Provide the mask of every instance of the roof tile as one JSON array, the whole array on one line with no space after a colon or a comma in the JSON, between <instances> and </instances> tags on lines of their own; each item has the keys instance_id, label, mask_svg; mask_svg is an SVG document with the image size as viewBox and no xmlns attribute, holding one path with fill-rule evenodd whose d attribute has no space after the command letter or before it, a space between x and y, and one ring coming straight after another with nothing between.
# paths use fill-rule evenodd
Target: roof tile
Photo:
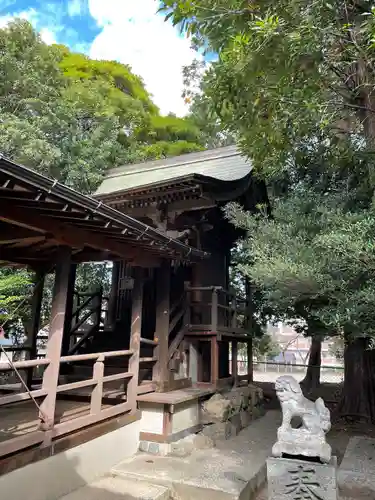
<instances>
[{"instance_id":1,"label":"roof tile","mask_svg":"<svg viewBox=\"0 0 375 500\"><path fill-rule=\"evenodd\" d=\"M123 166L110 170L108 174L95 194L96 196L112 194L112 193L125 191L162 182L166 182L176 180L182 177L195 174L223 181L234 181L246 177L250 172L252 167L250 161L243 156L235 146L229 146L196 153L192 153L175 157L159 160Z\"/></svg>"}]
</instances>

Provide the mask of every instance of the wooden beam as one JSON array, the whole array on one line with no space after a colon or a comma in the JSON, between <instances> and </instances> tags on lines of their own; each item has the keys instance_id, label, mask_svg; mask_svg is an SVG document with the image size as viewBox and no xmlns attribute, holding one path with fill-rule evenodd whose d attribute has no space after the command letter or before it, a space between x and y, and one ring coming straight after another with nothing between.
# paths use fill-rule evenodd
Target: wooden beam
<instances>
[{"instance_id":1,"label":"wooden beam","mask_svg":"<svg viewBox=\"0 0 375 500\"><path fill-rule=\"evenodd\" d=\"M0 244L6 244L16 242L37 236L41 237L45 237L39 233L35 233L35 231L25 229L18 226L5 223L0 223Z\"/></svg>"},{"instance_id":2,"label":"wooden beam","mask_svg":"<svg viewBox=\"0 0 375 500\"><path fill-rule=\"evenodd\" d=\"M164 387L167 383L169 379L168 360L169 362L169 334L170 312L170 262L166 260L163 260L161 267L156 270L156 321L155 334L158 340L158 345L155 350L158 360L155 364L153 370L153 380L159 383L160 387Z\"/></svg>"},{"instance_id":3,"label":"wooden beam","mask_svg":"<svg viewBox=\"0 0 375 500\"><path fill-rule=\"evenodd\" d=\"M47 242L46 235L40 235L38 236L30 237L22 239L17 240L12 242L8 242L0 241L0 246L6 246L6 248L12 251L15 249L19 249L22 251L23 248L32 248L36 250L39 249L41 245Z\"/></svg>"},{"instance_id":4,"label":"wooden beam","mask_svg":"<svg viewBox=\"0 0 375 500\"><path fill-rule=\"evenodd\" d=\"M70 260L71 254L70 249L66 247L62 247L59 252L59 257L56 266L55 282L54 286L50 326L49 335L47 343L46 357L50 362L44 372L42 385L42 389L47 391L47 395L41 404L39 417L41 424L41 428L45 430L51 430L54 425L57 387L60 367L61 350L63 335L69 283L70 267Z\"/></svg>"},{"instance_id":5,"label":"wooden beam","mask_svg":"<svg viewBox=\"0 0 375 500\"><path fill-rule=\"evenodd\" d=\"M50 220L47 216L36 215L30 210L26 210L12 205L10 201L5 202L0 199L0 219L29 229L50 233L60 244L75 248L91 247L100 250L108 250L121 257L130 260L136 259L143 252L135 246L125 243L121 243L102 235L97 234L94 230L92 232L84 229L79 229L69 224L62 223L56 220Z\"/></svg>"},{"instance_id":6,"label":"wooden beam","mask_svg":"<svg viewBox=\"0 0 375 500\"><path fill-rule=\"evenodd\" d=\"M133 377L129 382L127 386L127 400L131 405L133 411L136 411L137 405L138 386L139 378L140 343L142 323L143 302L144 280L144 271L140 268L134 268L134 286L132 292L132 308L131 321L130 344L130 350L134 351L129 361L128 371L132 373Z\"/></svg>"}]
</instances>

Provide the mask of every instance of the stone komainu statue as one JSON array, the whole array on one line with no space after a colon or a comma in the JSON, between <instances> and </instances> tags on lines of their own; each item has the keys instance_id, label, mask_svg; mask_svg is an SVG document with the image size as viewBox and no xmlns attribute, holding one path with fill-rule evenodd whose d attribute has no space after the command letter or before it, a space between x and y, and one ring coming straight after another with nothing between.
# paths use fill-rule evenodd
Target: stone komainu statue
<instances>
[{"instance_id":1,"label":"stone komainu statue","mask_svg":"<svg viewBox=\"0 0 375 500\"><path fill-rule=\"evenodd\" d=\"M322 462L329 462L331 458L331 448L326 441L325 434L331 429L330 412L326 407L323 400L320 398L313 402L304 397L299 383L291 376L284 375L278 378L275 384L276 393L281 405L282 415L282 423L278 431L278 440L273 447L272 454L278 458L284 455L290 455L310 457L319 457ZM299 428L293 428L291 424L293 417L300 417L303 425Z\"/></svg>"}]
</instances>

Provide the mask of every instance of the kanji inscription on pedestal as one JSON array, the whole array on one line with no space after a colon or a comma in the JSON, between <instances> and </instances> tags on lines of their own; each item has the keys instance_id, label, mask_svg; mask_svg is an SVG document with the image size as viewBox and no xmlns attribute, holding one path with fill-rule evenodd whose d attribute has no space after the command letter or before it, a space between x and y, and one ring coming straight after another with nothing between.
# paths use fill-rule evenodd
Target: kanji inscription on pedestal
<instances>
[{"instance_id":1,"label":"kanji inscription on pedestal","mask_svg":"<svg viewBox=\"0 0 375 500\"><path fill-rule=\"evenodd\" d=\"M285 492L292 500L324 500L324 496L320 491L320 484L317 477L315 468L310 465L302 465L300 464L288 471L290 480L288 482L285 486Z\"/></svg>"},{"instance_id":2,"label":"kanji inscription on pedestal","mask_svg":"<svg viewBox=\"0 0 375 500\"><path fill-rule=\"evenodd\" d=\"M268 500L337 500L336 469L336 464L323 464L300 460L283 458L269 458L267 462Z\"/></svg>"}]
</instances>

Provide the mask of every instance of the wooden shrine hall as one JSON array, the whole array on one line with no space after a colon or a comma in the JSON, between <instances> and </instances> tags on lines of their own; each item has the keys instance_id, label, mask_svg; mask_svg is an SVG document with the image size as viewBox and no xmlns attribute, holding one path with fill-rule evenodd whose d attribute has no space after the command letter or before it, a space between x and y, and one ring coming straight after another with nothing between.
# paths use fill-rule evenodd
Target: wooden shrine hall
<instances>
[{"instance_id":1,"label":"wooden shrine hall","mask_svg":"<svg viewBox=\"0 0 375 500\"><path fill-rule=\"evenodd\" d=\"M165 316L157 319L166 325L155 329L154 324L150 325L150 332L169 330L168 343L168 352L160 347L160 354L166 357L161 365L163 370L159 375L159 390L169 390L192 382L201 386L207 384L214 387L237 382L237 354L238 342L247 343L248 359L252 360L251 339L248 319L251 315L250 285L243 297L237 297L229 287L229 272L231 251L236 241L242 234L224 218L223 208L227 202L237 202L248 210L254 210L257 204L267 202L266 186L252 177L250 162L241 155L235 145L171 158L116 168L110 171L94 196L119 211L130 215L171 237L203 252L210 256L185 265L173 266L166 262L162 276L170 275L170 280L154 278L158 300L164 300ZM127 276L128 268L120 263L115 263L113 285L117 304L113 305L115 311L112 322L121 321L120 311L125 311L122 301L122 281ZM181 366L188 357L188 376L184 378ZM252 368L249 362L249 372L241 378L251 378ZM156 297L148 296L146 300L154 301ZM229 361L231 345L231 366Z\"/></svg>"},{"instance_id":2,"label":"wooden shrine hall","mask_svg":"<svg viewBox=\"0 0 375 500\"><path fill-rule=\"evenodd\" d=\"M23 345L2 347L8 353L18 353L17 361L1 360L0 374L15 373L17 383L0 385L0 455L1 460L0 474L44 457L46 449L64 449L91 438L81 436L85 429L90 437L110 431L114 425L125 425L148 414L150 404L162 405L162 423L160 432L141 426L142 439L164 441L178 438L182 430L174 426L172 416L175 406L211 394L221 387L252 379L250 318L251 314L250 286L243 297L237 297L229 287L230 251L240 234L223 216L222 208L228 201L235 201L250 210L266 199L264 186L252 177L250 164L233 146L168 159L121 167L111 170L94 196L86 196L0 156L0 264L4 266L26 267L34 272L35 281L31 295L31 317ZM82 295L75 290L76 269L79 262L113 262L110 294L105 296L101 288ZM40 317L45 277L53 273L55 277L50 322L44 349L40 349ZM249 361L247 374L239 375L237 369L238 343L246 343ZM65 436L78 436L67 444L57 446ZM193 422L190 429L196 429L200 422Z\"/></svg>"}]
</instances>

